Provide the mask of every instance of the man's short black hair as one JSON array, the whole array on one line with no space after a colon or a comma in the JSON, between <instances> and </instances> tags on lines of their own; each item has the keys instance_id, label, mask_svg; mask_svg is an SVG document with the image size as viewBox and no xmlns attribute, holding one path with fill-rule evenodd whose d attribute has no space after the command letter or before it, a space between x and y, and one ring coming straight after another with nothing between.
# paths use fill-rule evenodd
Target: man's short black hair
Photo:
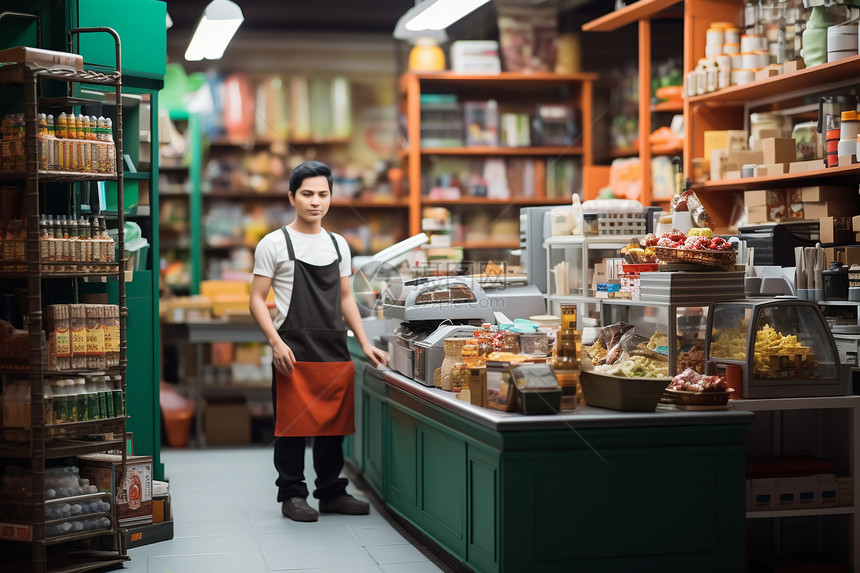
<instances>
[{"instance_id":1,"label":"man's short black hair","mask_svg":"<svg viewBox=\"0 0 860 573\"><path fill-rule=\"evenodd\" d=\"M299 189L305 179L320 176L324 176L328 183L329 190L331 191L333 178L331 169L324 163L317 161L308 161L301 164L294 169L290 177L289 184L289 190L292 195Z\"/></svg>"}]
</instances>

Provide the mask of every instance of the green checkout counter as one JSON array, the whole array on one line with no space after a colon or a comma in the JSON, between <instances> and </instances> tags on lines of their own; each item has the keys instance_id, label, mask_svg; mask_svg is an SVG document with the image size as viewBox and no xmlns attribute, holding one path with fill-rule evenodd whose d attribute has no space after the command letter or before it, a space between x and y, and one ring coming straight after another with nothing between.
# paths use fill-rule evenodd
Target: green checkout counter
<instances>
[{"instance_id":1,"label":"green checkout counter","mask_svg":"<svg viewBox=\"0 0 860 573\"><path fill-rule=\"evenodd\" d=\"M612 572L689 571L722 573L745 570L745 497L746 431L753 418L752 412L659 410L645 413L621 412L584 406L558 415L527 416L484 409L458 400L453 393L423 386L393 370L370 367L360 350L351 347L356 365L356 434L347 446L346 456L390 510L466 567L481 572Z\"/></svg>"}]
</instances>

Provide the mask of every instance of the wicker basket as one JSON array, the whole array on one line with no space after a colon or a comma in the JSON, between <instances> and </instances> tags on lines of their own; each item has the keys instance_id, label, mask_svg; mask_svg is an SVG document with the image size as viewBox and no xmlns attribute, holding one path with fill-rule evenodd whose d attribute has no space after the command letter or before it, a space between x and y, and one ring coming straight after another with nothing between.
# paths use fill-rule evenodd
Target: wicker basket
<instances>
[{"instance_id":1,"label":"wicker basket","mask_svg":"<svg viewBox=\"0 0 860 573\"><path fill-rule=\"evenodd\" d=\"M657 246L653 248L659 261L670 263L690 263L725 268L731 267L735 264L737 254L735 250L727 251L693 250L676 248L662 247Z\"/></svg>"},{"instance_id":2,"label":"wicker basket","mask_svg":"<svg viewBox=\"0 0 860 573\"><path fill-rule=\"evenodd\" d=\"M734 390L720 391L696 392L673 390L668 388L664 390L661 402L674 404L679 407L689 409L716 409L727 408L729 397Z\"/></svg>"}]
</instances>

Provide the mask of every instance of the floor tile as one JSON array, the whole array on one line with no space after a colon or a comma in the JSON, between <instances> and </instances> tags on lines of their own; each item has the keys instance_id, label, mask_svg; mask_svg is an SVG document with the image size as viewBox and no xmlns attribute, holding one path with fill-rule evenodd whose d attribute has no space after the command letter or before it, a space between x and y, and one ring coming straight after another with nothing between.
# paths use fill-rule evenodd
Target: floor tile
<instances>
[{"instance_id":1,"label":"floor tile","mask_svg":"<svg viewBox=\"0 0 860 573\"><path fill-rule=\"evenodd\" d=\"M284 533L262 534L256 535L261 545L265 549L268 544L275 544L282 550L351 547L361 547L360 541L353 535L351 530L342 523L327 521L322 518L319 522L305 523L292 523L287 525L287 529Z\"/></svg>"},{"instance_id":2,"label":"floor tile","mask_svg":"<svg viewBox=\"0 0 860 573\"><path fill-rule=\"evenodd\" d=\"M151 557L147 564L147 573L234 573L238 572L255 573L265 573L268 569L265 561L261 555L255 554L231 554L229 555L203 555Z\"/></svg>"},{"instance_id":3,"label":"floor tile","mask_svg":"<svg viewBox=\"0 0 860 573\"><path fill-rule=\"evenodd\" d=\"M340 569L345 572L363 567L368 568L376 566L376 562L363 547L351 547L341 548L334 551L330 548L304 549L288 549L271 540L263 541L261 535L261 545L264 557L270 570L276 571L298 569L319 569L323 568Z\"/></svg>"},{"instance_id":4,"label":"floor tile","mask_svg":"<svg viewBox=\"0 0 860 573\"><path fill-rule=\"evenodd\" d=\"M190 450L164 449L162 459L170 486L174 516L174 539L129 550L131 561L124 566L124 573L269 573L275 571L289 571L293 573L406 573L451 572L435 566L404 538L373 504L369 516L321 514L318 523L297 523L281 516L275 483L277 475L272 462L273 451L270 447ZM311 450L306 450L306 480L312 491L314 479ZM364 501L369 498L351 482L346 490ZM318 500L311 497L307 500L312 507L318 508Z\"/></svg>"},{"instance_id":5,"label":"floor tile","mask_svg":"<svg viewBox=\"0 0 860 573\"><path fill-rule=\"evenodd\" d=\"M348 524L355 535L363 545L370 546L393 545L404 544L404 538L386 522L382 519L382 523L371 525L354 524L352 523Z\"/></svg>"},{"instance_id":6,"label":"floor tile","mask_svg":"<svg viewBox=\"0 0 860 573\"><path fill-rule=\"evenodd\" d=\"M250 532L242 532L228 535L197 537L189 537L175 538L169 542L153 544L153 552L149 555L196 555L246 553L261 553L257 538Z\"/></svg>"},{"instance_id":7,"label":"floor tile","mask_svg":"<svg viewBox=\"0 0 860 573\"><path fill-rule=\"evenodd\" d=\"M388 564L380 565L381 573L438 573L441 569L429 561L422 563L408 563Z\"/></svg>"},{"instance_id":8,"label":"floor tile","mask_svg":"<svg viewBox=\"0 0 860 573\"><path fill-rule=\"evenodd\" d=\"M380 564L415 563L430 562L418 549L407 543L397 545L366 546L366 548L372 557Z\"/></svg>"}]
</instances>

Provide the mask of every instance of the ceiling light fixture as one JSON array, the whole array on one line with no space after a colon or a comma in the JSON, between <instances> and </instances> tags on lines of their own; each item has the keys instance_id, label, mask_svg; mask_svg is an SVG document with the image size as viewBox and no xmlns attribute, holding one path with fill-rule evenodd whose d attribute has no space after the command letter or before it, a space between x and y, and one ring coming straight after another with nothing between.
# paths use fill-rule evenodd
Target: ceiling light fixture
<instances>
[{"instance_id":1,"label":"ceiling light fixture","mask_svg":"<svg viewBox=\"0 0 860 573\"><path fill-rule=\"evenodd\" d=\"M230 0L213 0L207 6L193 36L185 55L185 59L189 61L199 61L205 58L211 60L220 59L233 36L244 20L243 14L240 7Z\"/></svg>"},{"instance_id":2,"label":"ceiling light fixture","mask_svg":"<svg viewBox=\"0 0 860 573\"><path fill-rule=\"evenodd\" d=\"M409 31L434 30L443 30L486 3L490 0L437 0L433 1L425 0L424 2L416 6L416 12L412 18L404 24Z\"/></svg>"}]
</instances>

